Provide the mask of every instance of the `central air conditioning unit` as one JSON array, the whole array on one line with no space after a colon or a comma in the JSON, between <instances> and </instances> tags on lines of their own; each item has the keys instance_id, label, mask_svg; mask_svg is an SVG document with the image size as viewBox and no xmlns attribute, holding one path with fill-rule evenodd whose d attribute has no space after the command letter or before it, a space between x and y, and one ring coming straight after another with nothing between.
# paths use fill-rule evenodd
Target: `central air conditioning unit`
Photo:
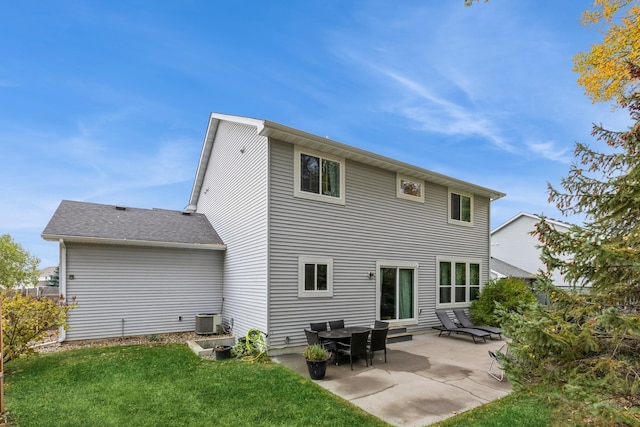
<instances>
[{"instance_id":1,"label":"central air conditioning unit","mask_svg":"<svg viewBox=\"0 0 640 427\"><path fill-rule=\"evenodd\" d=\"M195 330L196 334L202 335L211 334L216 334L220 332L221 326L221 315L216 313L205 313L196 315L195 324Z\"/></svg>"}]
</instances>

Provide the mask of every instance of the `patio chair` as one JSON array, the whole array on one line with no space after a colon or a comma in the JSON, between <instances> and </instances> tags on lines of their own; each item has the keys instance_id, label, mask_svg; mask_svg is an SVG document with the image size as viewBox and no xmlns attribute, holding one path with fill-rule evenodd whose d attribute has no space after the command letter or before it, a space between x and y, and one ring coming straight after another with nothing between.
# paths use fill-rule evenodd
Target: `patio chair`
<instances>
[{"instance_id":1,"label":"patio chair","mask_svg":"<svg viewBox=\"0 0 640 427\"><path fill-rule=\"evenodd\" d=\"M344 320L338 320L336 321L329 321L329 326L331 330L337 329L341 329L345 327L344 324Z\"/></svg>"},{"instance_id":2,"label":"patio chair","mask_svg":"<svg viewBox=\"0 0 640 427\"><path fill-rule=\"evenodd\" d=\"M371 362L371 365L373 365L373 360L375 351L384 351L385 364L387 361L387 354L386 343L388 331L388 327L386 328L374 328L371 332L371 336L368 349Z\"/></svg>"},{"instance_id":3,"label":"patio chair","mask_svg":"<svg viewBox=\"0 0 640 427\"><path fill-rule=\"evenodd\" d=\"M350 344L337 343L338 347L337 348L338 354L349 355L351 370L353 370L353 361L354 357L363 357L365 360L367 368L369 358L367 342L370 331L366 331L364 332L360 332L352 333L351 336ZM337 359L336 360L336 364L338 364Z\"/></svg>"},{"instance_id":4,"label":"patio chair","mask_svg":"<svg viewBox=\"0 0 640 427\"><path fill-rule=\"evenodd\" d=\"M501 382L505 379L505 373L504 368L502 365L502 361L506 358L511 358L508 352L507 344L505 344L496 351L488 351L491 361L490 365L487 372L491 376L497 380ZM494 364L496 368L498 372L494 371ZM504 352L501 350L506 347Z\"/></svg>"},{"instance_id":5,"label":"patio chair","mask_svg":"<svg viewBox=\"0 0 640 427\"><path fill-rule=\"evenodd\" d=\"M336 349L337 350L335 342L331 341L325 340L320 339L318 331L314 331L306 328L304 329L305 333L307 342L308 345L312 345L316 344L320 345L329 351L333 353L337 359Z\"/></svg>"},{"instance_id":6,"label":"patio chair","mask_svg":"<svg viewBox=\"0 0 640 427\"><path fill-rule=\"evenodd\" d=\"M382 321L378 320L375 320L374 328L378 329L381 328L389 328L389 323L387 322Z\"/></svg>"},{"instance_id":7,"label":"patio chair","mask_svg":"<svg viewBox=\"0 0 640 427\"><path fill-rule=\"evenodd\" d=\"M460 309L454 309L453 311L461 326L467 328L473 328L481 330L488 332L492 334L498 335L498 339L502 339L502 333L501 329L495 327L489 326L478 326L473 324L473 323L467 315L464 310Z\"/></svg>"},{"instance_id":8,"label":"patio chair","mask_svg":"<svg viewBox=\"0 0 640 427\"><path fill-rule=\"evenodd\" d=\"M465 328L457 327L454 323L445 312L441 311L436 311L436 314L442 325L443 326L434 326L433 328L440 331L439 336L446 332L449 337L453 331L457 334L461 333L466 334L471 336L475 344L479 343L476 339L482 338L483 342L486 342L486 337L490 337L490 333L482 330L471 328Z\"/></svg>"},{"instance_id":9,"label":"patio chair","mask_svg":"<svg viewBox=\"0 0 640 427\"><path fill-rule=\"evenodd\" d=\"M316 331L318 332L327 330L327 323L325 322L319 322L317 323L310 323L310 328L312 331Z\"/></svg>"}]
</instances>

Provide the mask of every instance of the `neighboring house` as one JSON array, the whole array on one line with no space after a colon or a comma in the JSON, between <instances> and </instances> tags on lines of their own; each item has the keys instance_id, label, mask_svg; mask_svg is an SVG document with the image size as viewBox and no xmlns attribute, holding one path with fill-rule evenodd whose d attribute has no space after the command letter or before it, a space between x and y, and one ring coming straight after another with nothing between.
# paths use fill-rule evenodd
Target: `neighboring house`
<instances>
[{"instance_id":1,"label":"neighboring house","mask_svg":"<svg viewBox=\"0 0 640 427\"><path fill-rule=\"evenodd\" d=\"M492 259L491 268L492 272L491 277L498 277L513 276L528 279L533 278L541 270L546 272L546 267L540 259L541 254L540 243L537 238L531 234L535 229L535 225L541 220L539 216L527 213L520 213L496 228L491 233L491 255ZM547 222L558 231L565 232L569 230L571 224L547 218ZM568 289L570 285L565 282L559 271L553 271L551 277L554 284L559 287Z\"/></svg>"},{"instance_id":2,"label":"neighboring house","mask_svg":"<svg viewBox=\"0 0 640 427\"><path fill-rule=\"evenodd\" d=\"M53 275L55 274L56 266L51 266L43 269L39 271L39 277L37 286L40 287L50 286L50 281Z\"/></svg>"},{"instance_id":3,"label":"neighboring house","mask_svg":"<svg viewBox=\"0 0 640 427\"><path fill-rule=\"evenodd\" d=\"M490 260L490 279L497 279L509 277L513 277L518 278L523 280L529 284L532 284L535 280L536 274L521 269L513 265L507 263L503 261L492 256Z\"/></svg>"},{"instance_id":4,"label":"neighboring house","mask_svg":"<svg viewBox=\"0 0 640 427\"><path fill-rule=\"evenodd\" d=\"M206 217L220 237L217 251L199 251L192 248L157 248L142 241L126 246L112 237L105 237L107 246L96 240L71 244L63 228L54 236L44 231L45 239L63 239L67 261L61 260L61 282L66 281L67 295L71 295L71 283L79 283L83 275L76 271L90 272L107 261L115 271L122 262L128 265L114 275L125 283L108 293L112 277L103 277L100 283L106 305L94 310L113 311L115 319L120 320L112 303L115 294L122 304L139 309L141 322L154 306L153 291L161 277L126 280L136 268L146 271L156 252L170 250L176 253L160 263L168 272L175 268L187 272L204 266L185 266L195 253L207 253L211 270L210 290L203 292L193 313L221 311L224 323L238 336L255 327L269 334L269 343L283 352L305 342L303 330L310 322L340 319L351 325L368 325L378 318L417 332L438 324L435 309L467 307L489 277L490 202L505 194L265 120L218 114L211 114L187 211L198 217ZM180 297L190 280L173 281L174 305L193 308L193 301L182 301ZM89 282L78 289L78 311L85 294L92 292ZM103 330L97 322L87 334ZM65 262L68 268L63 279L62 267ZM128 293L137 299L125 302ZM157 232L167 224L159 222ZM69 211L60 217L75 215Z\"/></svg>"}]
</instances>

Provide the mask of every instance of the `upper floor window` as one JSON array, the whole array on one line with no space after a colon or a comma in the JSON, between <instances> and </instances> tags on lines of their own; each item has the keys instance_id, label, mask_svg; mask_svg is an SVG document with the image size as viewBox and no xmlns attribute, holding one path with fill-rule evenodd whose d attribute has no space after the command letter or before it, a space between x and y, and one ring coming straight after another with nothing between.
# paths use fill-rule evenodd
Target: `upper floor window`
<instances>
[{"instance_id":1,"label":"upper floor window","mask_svg":"<svg viewBox=\"0 0 640 427\"><path fill-rule=\"evenodd\" d=\"M445 307L466 306L470 305L471 301L477 298L480 291L480 261L473 259L455 259L437 258L437 275L438 279L437 300L437 307Z\"/></svg>"},{"instance_id":2,"label":"upper floor window","mask_svg":"<svg viewBox=\"0 0 640 427\"><path fill-rule=\"evenodd\" d=\"M294 196L299 197L341 204L345 204L344 189L344 168L345 162L343 158L319 153L313 151L300 149L298 147L294 150L295 162L295 181Z\"/></svg>"},{"instance_id":3,"label":"upper floor window","mask_svg":"<svg viewBox=\"0 0 640 427\"><path fill-rule=\"evenodd\" d=\"M298 297L329 297L333 296L333 261L331 258L315 257L304 257L300 256L298 260L299 283L298 292Z\"/></svg>"},{"instance_id":4,"label":"upper floor window","mask_svg":"<svg viewBox=\"0 0 640 427\"><path fill-rule=\"evenodd\" d=\"M449 218L448 222L454 224L468 225L473 226L473 195L449 190Z\"/></svg>"},{"instance_id":5,"label":"upper floor window","mask_svg":"<svg viewBox=\"0 0 640 427\"><path fill-rule=\"evenodd\" d=\"M417 179L397 174L397 197L400 198L417 201L420 202L424 202L424 181Z\"/></svg>"}]
</instances>

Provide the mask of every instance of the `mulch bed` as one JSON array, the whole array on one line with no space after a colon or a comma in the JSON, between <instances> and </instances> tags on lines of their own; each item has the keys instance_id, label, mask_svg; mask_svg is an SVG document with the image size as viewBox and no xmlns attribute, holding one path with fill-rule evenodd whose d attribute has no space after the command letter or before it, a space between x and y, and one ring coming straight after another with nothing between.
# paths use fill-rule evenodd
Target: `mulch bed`
<instances>
[{"instance_id":1,"label":"mulch bed","mask_svg":"<svg viewBox=\"0 0 640 427\"><path fill-rule=\"evenodd\" d=\"M193 332L185 332L161 334L155 334L136 336L113 338L103 339L57 342L58 334L57 330L51 332L43 339L36 343L33 343L32 348L39 353L47 353L89 347L106 347L124 345L159 345L171 343L185 343L190 340L199 340L206 339L207 335L200 335ZM226 335L214 335L217 337L223 337Z\"/></svg>"}]
</instances>

